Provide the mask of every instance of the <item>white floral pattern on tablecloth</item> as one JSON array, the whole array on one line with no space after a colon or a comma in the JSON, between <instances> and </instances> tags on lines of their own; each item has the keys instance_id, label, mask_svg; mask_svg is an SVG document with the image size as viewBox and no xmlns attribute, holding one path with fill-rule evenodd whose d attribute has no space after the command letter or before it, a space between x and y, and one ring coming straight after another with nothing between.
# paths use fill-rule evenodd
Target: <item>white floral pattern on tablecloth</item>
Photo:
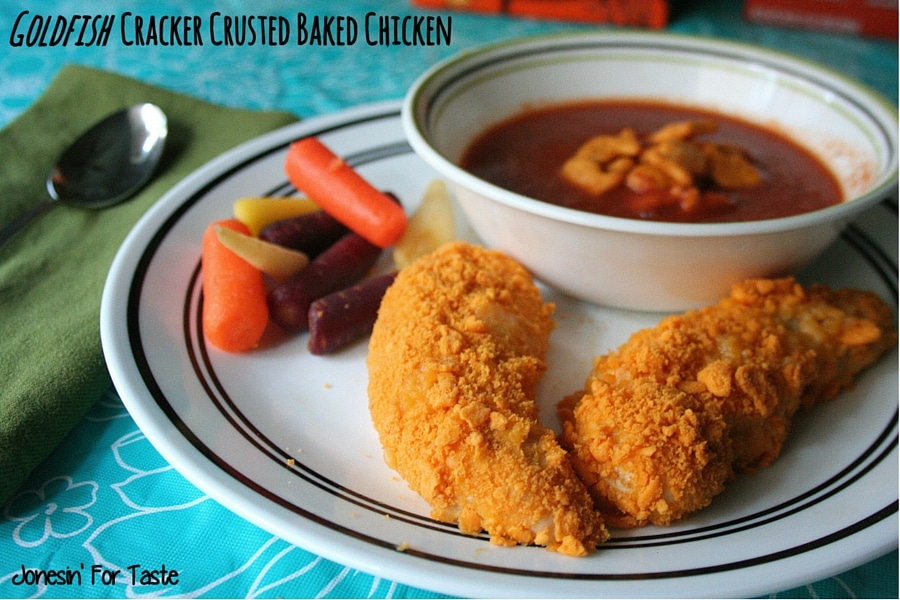
<instances>
[{"instance_id":1,"label":"white floral pattern on tablecloth","mask_svg":"<svg viewBox=\"0 0 900 600\"><path fill-rule=\"evenodd\" d=\"M0 537L6 549L13 545L17 555L0 557L0 597L146 597L175 596L185 598L224 597L266 598L299 596L334 597L419 597L430 594L338 565L289 544L234 515L191 485L158 454L129 416L113 391L103 397L66 441L68 446L90 448L89 440L104 448L104 452L65 456L59 451L34 473L27 485L3 507ZM80 571L81 583L56 586L15 585L23 567ZM163 569L177 571L177 585L141 584L142 572Z\"/></svg>"},{"instance_id":2,"label":"white floral pattern on tablecloth","mask_svg":"<svg viewBox=\"0 0 900 600\"><path fill-rule=\"evenodd\" d=\"M379 598L436 597L432 593L389 581L336 564L289 544L242 519L209 498L177 473L146 440L113 391L104 396L51 456L0 511L0 597L249 597L356 597ZM261 109L278 109L309 117L375 101L401 98L414 77L438 60L475 45L525 35L586 29L582 25L455 13L452 47L389 47L350 52L343 48L254 47L147 47L129 51L116 44L106 48L39 48L0 52L0 127L12 120L39 96L62 65L72 62L103 68L224 105ZM883 93L889 101L897 102L897 62L871 69L870 43L847 36L828 36L761 27L745 27L740 15L740 0L686 2L670 29L675 32L726 37L795 53L833 67ZM127 9L139 15L231 13L248 14L250 4L234 0L106 0L46 0L4 0L0 12L0 32L8 36L16 16L24 11L69 15L87 12L121 13ZM811 598L897 596L897 551L835 577L773 596ZM260 14L335 13L337 3L293 0L257 0L251 7ZM24 567L81 572L81 585L39 586L15 585ZM368 9L399 16L413 12L406 0L348 0L339 4L341 14L364 15ZM131 581L131 564L147 570L178 570L177 585L154 585Z\"/></svg>"},{"instance_id":3,"label":"white floral pattern on tablecloth","mask_svg":"<svg viewBox=\"0 0 900 600\"><path fill-rule=\"evenodd\" d=\"M283 597L354 598L442 597L437 594L389 581L331 562L281 540L228 511L182 477L159 454L139 430L112 389L90 411L65 442L31 477L26 485L3 507L0 531L0 597L70 598L81 597L279 598ZM859 597L855 590L869 589L897 564L897 552L827 580L771 596L790 598L826 598ZM23 567L81 571L81 584L53 586L15 585ZM142 572L165 569L178 571L178 585L140 584ZM103 583L104 574L119 571L114 583ZM11 557L9 547L17 549Z\"/></svg>"}]
</instances>

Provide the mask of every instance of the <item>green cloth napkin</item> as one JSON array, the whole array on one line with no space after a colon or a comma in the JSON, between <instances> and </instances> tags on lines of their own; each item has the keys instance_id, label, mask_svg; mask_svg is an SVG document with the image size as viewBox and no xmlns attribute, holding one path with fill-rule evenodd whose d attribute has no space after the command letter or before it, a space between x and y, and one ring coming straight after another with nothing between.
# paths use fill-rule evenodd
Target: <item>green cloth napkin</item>
<instances>
[{"instance_id":1,"label":"green cloth napkin","mask_svg":"<svg viewBox=\"0 0 900 600\"><path fill-rule=\"evenodd\" d=\"M218 106L111 73L79 66L64 67L37 101L0 133L0 222L5 223L46 196L45 177L61 151L91 124L121 107L144 100L159 105L167 115L169 130L166 149L155 177L131 199L115 207L94 211L59 205L28 226L0 250L0 505L13 495L29 473L48 455L111 383L102 354L99 330L99 316L102 290L109 267L121 243L142 214L172 186L211 159L242 142L297 120L288 113L241 110Z\"/></svg>"}]
</instances>

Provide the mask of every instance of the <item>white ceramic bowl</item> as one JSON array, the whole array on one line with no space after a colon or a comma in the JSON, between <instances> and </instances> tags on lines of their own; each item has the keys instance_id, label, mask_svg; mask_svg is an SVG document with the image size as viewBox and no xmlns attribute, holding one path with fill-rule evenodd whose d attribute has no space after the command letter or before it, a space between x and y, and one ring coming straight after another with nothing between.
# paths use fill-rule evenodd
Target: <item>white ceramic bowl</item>
<instances>
[{"instance_id":1,"label":"white ceramic bowl","mask_svg":"<svg viewBox=\"0 0 900 600\"><path fill-rule=\"evenodd\" d=\"M499 248L523 263L538 279L577 298L611 306L644 311L676 311L711 303L726 295L733 283L747 277L766 277L791 273L819 255L856 214L896 192L898 172L897 109L855 82L826 69L789 56L740 44L671 34L598 32L580 35L544 36L493 45L440 62L417 79L403 102L403 128L415 152L447 179L474 230L488 246ZM580 100L613 98L661 100L718 111L758 123L773 125L816 154L836 175L847 199L836 206L788 218L732 223L702 224L667 223L602 216L556 206L507 191L461 170L457 163L469 143L488 127L530 107Z\"/></svg>"}]
</instances>

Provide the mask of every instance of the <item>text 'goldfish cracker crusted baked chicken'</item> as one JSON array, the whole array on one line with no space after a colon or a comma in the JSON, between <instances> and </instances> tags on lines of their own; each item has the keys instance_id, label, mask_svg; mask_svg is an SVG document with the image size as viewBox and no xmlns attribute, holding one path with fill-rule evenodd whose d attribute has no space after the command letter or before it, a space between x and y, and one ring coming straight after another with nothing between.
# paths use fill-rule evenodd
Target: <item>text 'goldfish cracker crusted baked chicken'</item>
<instances>
[{"instance_id":1,"label":"text 'goldfish cracker crusted baked chicken'","mask_svg":"<svg viewBox=\"0 0 900 600\"><path fill-rule=\"evenodd\" d=\"M458 524L461 531L471 534L487 531L496 545L535 544L572 556L586 555L609 536L587 490L576 475L552 431L539 423L535 396L537 382L545 370L544 358L553 324L551 304L544 303L529 273L516 261L500 253L462 242L451 242L403 269L385 294L371 338L368 357L370 412L384 450L385 460L432 506L432 518Z\"/></svg>"},{"instance_id":2,"label":"text 'goldfish cracker crusted baked chicken'","mask_svg":"<svg viewBox=\"0 0 900 600\"><path fill-rule=\"evenodd\" d=\"M795 411L832 398L851 385L855 377L897 342L892 309L873 293L855 290L834 290L818 285L805 289L791 278L775 280L749 280L735 286L730 296L714 306L663 319L658 326L637 332L615 352L597 358L584 389L563 400L557 409L563 422L562 442L570 449L572 463L590 490L607 523L619 527L669 523L709 504L735 474L769 465L782 451Z\"/></svg>"}]
</instances>

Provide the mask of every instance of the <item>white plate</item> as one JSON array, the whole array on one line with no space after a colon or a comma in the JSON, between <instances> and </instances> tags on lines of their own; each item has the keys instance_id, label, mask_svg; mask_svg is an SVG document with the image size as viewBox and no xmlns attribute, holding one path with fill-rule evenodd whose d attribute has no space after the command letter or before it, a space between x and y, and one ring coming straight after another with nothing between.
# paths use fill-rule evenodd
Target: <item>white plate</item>
<instances>
[{"instance_id":1,"label":"white plate","mask_svg":"<svg viewBox=\"0 0 900 600\"><path fill-rule=\"evenodd\" d=\"M206 345L199 329L199 261L201 233L211 220L231 216L233 201L242 196L294 193L282 170L287 144L298 138L316 134L377 186L395 192L411 210L435 174L412 153L401 132L398 103L367 106L289 126L244 145L209 163L172 190L137 225L123 245L110 271L103 297L101 321L103 348L118 392L145 436L185 477L235 513L297 545L335 561L402 583L456 595L501 597L749 596L791 588L849 569L897 547L898 472L897 431L898 372L896 351L862 376L854 389L798 419L789 444L774 466L737 480L707 508L671 527L612 532L612 539L589 558L570 558L533 547L499 548L482 537L463 537L455 527L428 519L428 506L385 464L367 411L365 342L330 357L314 357L306 350L306 335L280 340L247 355L226 355ZM583 384L593 355L615 348L635 329L655 324L660 316L592 307L545 289L547 298L557 303L558 327L552 335L548 372L538 396L546 423L558 427L553 403ZM872 289L897 306L897 205L881 205L854 224L801 279Z\"/></svg>"}]
</instances>

